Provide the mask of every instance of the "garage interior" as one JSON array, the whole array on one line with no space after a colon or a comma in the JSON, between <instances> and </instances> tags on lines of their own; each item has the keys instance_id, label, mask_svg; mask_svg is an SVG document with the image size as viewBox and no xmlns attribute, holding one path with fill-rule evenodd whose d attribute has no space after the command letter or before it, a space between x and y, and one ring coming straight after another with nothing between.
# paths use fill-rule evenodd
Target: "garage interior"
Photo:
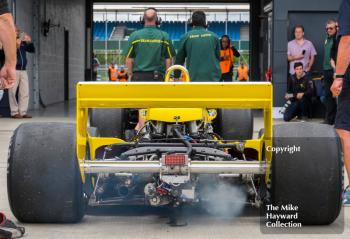
<instances>
[{"instance_id":1,"label":"garage interior","mask_svg":"<svg viewBox=\"0 0 350 239\"><path fill-rule=\"evenodd\" d=\"M20 1L12 0L11 4L16 23L21 29L32 36L36 50L36 54L28 54L29 61L27 69L30 81L30 100L29 109L38 110L51 105L75 99L75 84L80 81L91 81L91 62L93 51L93 3L118 3L118 1L66 0L59 1L51 0L32 0ZM274 107L281 107L284 103L284 95L286 87L287 69L286 53L287 49L287 42L292 39L292 27L297 23L304 24L306 31L306 37L313 41L318 52L314 71L321 71L323 39L324 31L324 26L317 23L324 22L329 18L335 18L341 0L332 1L320 0L317 5L312 0L305 1L263 0L255 1L238 0L234 1L224 1L220 3L250 3L250 73L252 81L264 81L266 69L272 68L272 79L274 86ZM9 116L8 100L6 93L0 104L0 115ZM190 1L194 3L208 3L212 1ZM147 1L128 1L128 3L145 2ZM157 4L163 1L152 1ZM183 1L172 1L177 4Z\"/></svg>"}]
</instances>

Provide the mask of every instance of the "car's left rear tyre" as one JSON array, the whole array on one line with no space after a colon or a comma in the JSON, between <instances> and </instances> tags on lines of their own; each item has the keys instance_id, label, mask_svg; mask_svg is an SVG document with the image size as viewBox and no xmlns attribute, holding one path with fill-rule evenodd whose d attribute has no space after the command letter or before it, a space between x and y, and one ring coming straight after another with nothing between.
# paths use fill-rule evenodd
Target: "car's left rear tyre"
<instances>
[{"instance_id":1,"label":"car's left rear tyre","mask_svg":"<svg viewBox=\"0 0 350 239\"><path fill-rule=\"evenodd\" d=\"M7 181L9 202L12 212L19 221L29 223L72 223L80 221L84 214L86 204L84 199L83 186L78 163L76 156L76 128L74 124L60 123L26 123L20 125L15 131L10 142L8 165Z\"/></svg>"}]
</instances>

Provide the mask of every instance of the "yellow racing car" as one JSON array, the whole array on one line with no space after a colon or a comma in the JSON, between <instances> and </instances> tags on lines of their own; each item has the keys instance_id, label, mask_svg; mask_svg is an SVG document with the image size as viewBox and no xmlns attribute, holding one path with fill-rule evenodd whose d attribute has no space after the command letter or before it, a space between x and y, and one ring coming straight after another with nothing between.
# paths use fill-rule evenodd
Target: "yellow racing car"
<instances>
[{"instance_id":1,"label":"yellow racing car","mask_svg":"<svg viewBox=\"0 0 350 239\"><path fill-rule=\"evenodd\" d=\"M243 193L239 201L257 207L272 205L281 207L298 206L298 222L305 224L330 224L339 216L341 206L342 184L342 165L339 139L333 128L326 125L299 123L273 126L272 116L273 98L273 88L271 83L201 83L179 82L138 83L132 82L111 83L95 82L82 82L77 85L76 124L60 123L24 123L17 128L11 140L8 163L8 196L13 213L19 221L44 223L61 222L76 222L82 219L87 206L120 205L132 205L139 204L157 207L169 206L175 209L184 205L203 204L216 194L218 185L223 184L239 188ZM264 128L257 137L253 138L253 120L252 109L263 110ZM144 118L145 124L137 134L132 133L139 116ZM189 78L186 70L176 66L171 68L166 77L169 82L171 70L180 69ZM235 204L236 198L225 198Z\"/></svg>"}]
</instances>

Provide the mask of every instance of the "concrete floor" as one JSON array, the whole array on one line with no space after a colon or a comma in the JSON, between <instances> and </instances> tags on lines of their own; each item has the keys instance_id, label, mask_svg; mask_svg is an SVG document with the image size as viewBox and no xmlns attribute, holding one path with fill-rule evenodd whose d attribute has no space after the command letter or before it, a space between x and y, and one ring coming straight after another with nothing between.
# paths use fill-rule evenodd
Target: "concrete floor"
<instances>
[{"instance_id":1,"label":"concrete floor","mask_svg":"<svg viewBox=\"0 0 350 239\"><path fill-rule=\"evenodd\" d=\"M144 207L108 207L98 210L94 209L89 211L81 223L71 225L55 224L24 224L27 232L25 238L41 239L48 238L57 238L61 239L78 238L160 238L198 238L202 239L211 238L302 238L350 238L350 208L344 208L344 213L330 226L304 227L291 235L292 231L288 231L284 234L263 234L260 229L260 224L259 211L255 209L247 209L243 214L236 218L221 218L209 215L197 209L190 210L189 225L185 227L174 228L170 227L166 224L168 220L164 211L157 209L152 209ZM0 211L4 212L10 219L16 221L10 210L7 197L6 176L6 172L8 145L11 136L16 127L23 122L74 122L74 102L67 104L58 104L39 111L30 112L35 118L28 120L17 120L4 118L0 118ZM262 119L258 117L255 120L255 133L262 127Z\"/></svg>"}]
</instances>

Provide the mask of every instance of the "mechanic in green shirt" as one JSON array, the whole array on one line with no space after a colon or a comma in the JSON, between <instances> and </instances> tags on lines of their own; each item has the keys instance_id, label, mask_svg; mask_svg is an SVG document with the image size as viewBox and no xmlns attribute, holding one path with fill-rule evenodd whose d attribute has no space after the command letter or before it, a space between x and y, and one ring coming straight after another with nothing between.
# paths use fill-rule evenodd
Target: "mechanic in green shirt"
<instances>
[{"instance_id":1,"label":"mechanic in green shirt","mask_svg":"<svg viewBox=\"0 0 350 239\"><path fill-rule=\"evenodd\" d=\"M324 124L334 125L337 109L337 105L336 100L332 95L330 89L333 83L334 74L334 70L331 64L331 51L334 41L336 41L337 30L336 25L336 20L328 20L326 26L327 36L325 40L324 51L324 58L323 63L324 77L323 81L324 85L325 95L325 100L324 102L326 110Z\"/></svg>"},{"instance_id":2,"label":"mechanic in green shirt","mask_svg":"<svg viewBox=\"0 0 350 239\"><path fill-rule=\"evenodd\" d=\"M158 29L157 27L160 23L161 19L157 15L157 10L154 8L149 8L144 11L144 15L142 20L144 25L143 29L133 32L128 41L128 48L126 52L126 64L128 68L128 73L131 77L131 81L164 81L164 74L166 69L171 66L173 56L175 55L175 51L167 33Z\"/></svg>"},{"instance_id":3,"label":"mechanic in green shirt","mask_svg":"<svg viewBox=\"0 0 350 239\"><path fill-rule=\"evenodd\" d=\"M220 61L220 42L216 34L210 31L206 30L207 26L206 21L206 14L202 11L196 11L192 14L191 23L193 29L184 35L181 40L179 49L176 56L175 64L183 65L186 59L186 66L189 71L191 81L196 82L201 82L220 81L221 76ZM175 72L175 78L179 78L179 72Z\"/></svg>"}]
</instances>

